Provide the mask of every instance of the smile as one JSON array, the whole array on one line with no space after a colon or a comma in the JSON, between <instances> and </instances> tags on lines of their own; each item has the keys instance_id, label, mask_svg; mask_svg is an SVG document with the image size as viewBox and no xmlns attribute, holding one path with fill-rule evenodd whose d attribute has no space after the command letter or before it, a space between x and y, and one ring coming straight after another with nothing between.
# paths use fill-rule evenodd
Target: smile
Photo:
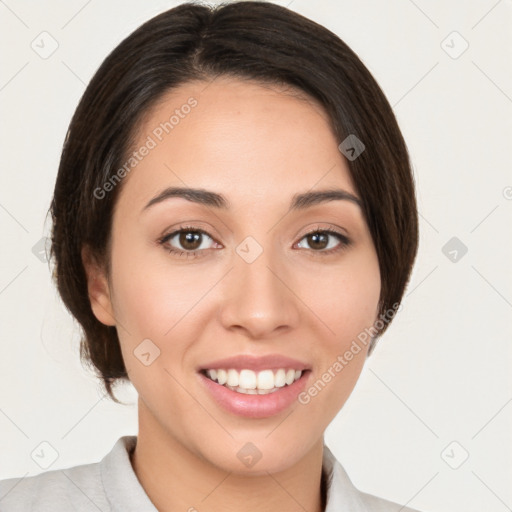
<instances>
[{"instance_id":1,"label":"smile","mask_svg":"<svg viewBox=\"0 0 512 512\"><path fill-rule=\"evenodd\" d=\"M281 388L292 384L301 377L303 371L299 370L281 368L277 370L267 369L257 372L249 369L243 369L239 371L235 369L212 369L204 370L204 374L213 381L228 388L233 391L244 394L257 394L261 395L276 392Z\"/></svg>"},{"instance_id":2,"label":"smile","mask_svg":"<svg viewBox=\"0 0 512 512\"><path fill-rule=\"evenodd\" d=\"M254 419L271 417L283 412L297 402L297 396L305 389L312 371L308 369L300 370L279 368L275 369L265 369L257 372L245 369L238 370L217 368L218 369L205 369L198 372L201 384L211 399L226 412L242 417Z\"/></svg>"}]
</instances>

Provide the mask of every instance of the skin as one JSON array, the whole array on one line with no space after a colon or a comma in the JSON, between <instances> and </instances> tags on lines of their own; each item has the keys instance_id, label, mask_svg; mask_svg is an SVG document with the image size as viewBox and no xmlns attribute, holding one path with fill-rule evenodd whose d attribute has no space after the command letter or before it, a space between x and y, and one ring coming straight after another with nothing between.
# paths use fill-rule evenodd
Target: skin
<instances>
[{"instance_id":1,"label":"skin","mask_svg":"<svg viewBox=\"0 0 512 512\"><path fill-rule=\"evenodd\" d=\"M129 378L138 392L139 434L132 464L139 481L159 511L249 511L322 511L320 488L324 431L351 394L365 362L367 347L362 349L306 406L296 402L281 414L261 419L241 418L221 408L204 390L195 368L209 361L238 354L262 355L274 352L310 363L309 388L349 347L358 334L375 322L381 285L377 254L360 207L347 199L324 202L301 211L287 212L293 194L329 188L342 189L358 196L326 114L315 101L278 88L230 78L217 78L212 83L190 82L168 93L148 114L140 127L137 149L160 123L192 96L199 102L125 178L113 218L110 276L93 263L85 249L83 255L89 281L89 294L95 316L106 325L116 325ZM174 197L142 211L150 200L168 186L193 186L223 194L231 204L228 211L205 206ZM173 255L157 242L162 236L179 229L181 222L208 232L196 246L201 255L195 258ZM330 234L327 249L308 241L308 230L333 228L352 240L347 247ZM249 235L264 249L261 255L249 265L234 250ZM147 367L132 352L148 337L161 351L160 355ZM251 469L244 466L236 455L246 442L254 443L263 456ZM177 235L166 245L185 250ZM326 254L332 246L342 250Z\"/></svg>"}]
</instances>

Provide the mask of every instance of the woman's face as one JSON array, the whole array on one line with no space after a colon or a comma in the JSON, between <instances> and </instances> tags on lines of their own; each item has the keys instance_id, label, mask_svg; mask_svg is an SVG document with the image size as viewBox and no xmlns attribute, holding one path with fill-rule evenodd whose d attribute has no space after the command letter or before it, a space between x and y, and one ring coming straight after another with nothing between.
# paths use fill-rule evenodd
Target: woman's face
<instances>
[{"instance_id":1,"label":"woman's face","mask_svg":"<svg viewBox=\"0 0 512 512\"><path fill-rule=\"evenodd\" d=\"M221 77L210 83L189 83L171 92L147 116L138 135L136 164L127 174L114 212L111 251L111 273L105 293L98 292L92 300L95 314L105 324L116 325L129 378L139 393L139 433L158 439L172 439L200 459L230 472L250 471L241 463L240 450L257 450L263 456L252 471L280 471L295 463L323 440L323 432L350 395L364 363L368 346L360 343L357 354L353 347L357 336L376 321L381 282L376 252L360 206L348 194L357 197L346 163L325 114L317 104L268 87ZM237 370L226 375L233 386L239 375L239 385L278 388L274 393L239 393L207 378L204 369ZM170 187L188 187L223 196L226 204L219 207L219 201L201 202L198 194L185 197L160 194ZM299 201L295 208L290 208L297 196L326 190L344 191L349 199ZM295 384L282 386L296 376L288 370L303 370ZM245 360L217 362L235 356L248 356ZM351 350L353 358L343 356Z\"/></svg>"}]
</instances>

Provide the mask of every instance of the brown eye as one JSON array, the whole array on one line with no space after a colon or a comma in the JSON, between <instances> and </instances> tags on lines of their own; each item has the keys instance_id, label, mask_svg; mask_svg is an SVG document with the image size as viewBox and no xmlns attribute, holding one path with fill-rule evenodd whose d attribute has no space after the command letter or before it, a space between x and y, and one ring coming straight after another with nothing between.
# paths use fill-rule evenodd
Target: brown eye
<instances>
[{"instance_id":1,"label":"brown eye","mask_svg":"<svg viewBox=\"0 0 512 512\"><path fill-rule=\"evenodd\" d=\"M328 235L324 233L313 233L306 236L309 246L314 249L323 249L327 248L329 235Z\"/></svg>"},{"instance_id":2,"label":"brown eye","mask_svg":"<svg viewBox=\"0 0 512 512\"><path fill-rule=\"evenodd\" d=\"M202 239L202 233L198 232L186 231L182 231L184 232L179 233L179 242L183 248L183 249L188 250L192 250L190 251L196 250L200 247Z\"/></svg>"},{"instance_id":3,"label":"brown eye","mask_svg":"<svg viewBox=\"0 0 512 512\"><path fill-rule=\"evenodd\" d=\"M314 252L325 254L329 254L337 251L349 246L351 243L349 239L344 235L333 230L323 230L317 229L314 231L306 234L301 240L298 245L301 248L311 249Z\"/></svg>"},{"instance_id":4,"label":"brown eye","mask_svg":"<svg viewBox=\"0 0 512 512\"><path fill-rule=\"evenodd\" d=\"M159 240L159 243L164 246L167 251L180 256L195 257L213 247L216 243L210 235L201 229L182 227L181 228L165 236Z\"/></svg>"}]
</instances>

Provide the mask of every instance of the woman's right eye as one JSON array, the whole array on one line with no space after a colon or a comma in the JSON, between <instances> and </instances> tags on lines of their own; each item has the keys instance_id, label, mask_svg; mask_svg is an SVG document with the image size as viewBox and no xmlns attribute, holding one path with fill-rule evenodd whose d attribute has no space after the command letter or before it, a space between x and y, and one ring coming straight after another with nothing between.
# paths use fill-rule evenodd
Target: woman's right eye
<instances>
[{"instance_id":1,"label":"woman's right eye","mask_svg":"<svg viewBox=\"0 0 512 512\"><path fill-rule=\"evenodd\" d=\"M195 257L199 256L199 252L203 252L213 247L208 247L208 239L215 244L216 243L210 235L203 230L197 228L187 227L180 227L180 229L162 237L158 242L170 253L178 256Z\"/></svg>"}]
</instances>

